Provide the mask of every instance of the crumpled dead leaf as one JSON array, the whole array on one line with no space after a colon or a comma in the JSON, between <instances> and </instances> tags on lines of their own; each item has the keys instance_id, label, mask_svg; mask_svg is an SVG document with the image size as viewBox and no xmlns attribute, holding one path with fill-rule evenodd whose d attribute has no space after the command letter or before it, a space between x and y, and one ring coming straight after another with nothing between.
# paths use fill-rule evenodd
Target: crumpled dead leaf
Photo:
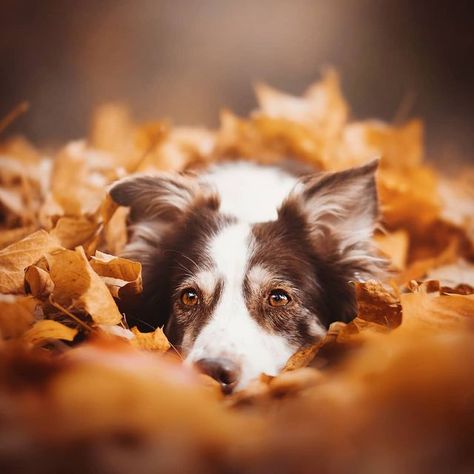
<instances>
[{"instance_id":1,"label":"crumpled dead leaf","mask_svg":"<svg viewBox=\"0 0 474 474\"><path fill-rule=\"evenodd\" d=\"M100 277L94 272L87 259L82 248L78 247L75 251L65 249L52 252L46 257L50 270L50 276L54 284L54 290L52 294L53 300L66 308L75 308L86 311L96 324L117 324L123 319L107 287Z\"/></svg>"},{"instance_id":2,"label":"crumpled dead leaf","mask_svg":"<svg viewBox=\"0 0 474 474\"><path fill-rule=\"evenodd\" d=\"M26 293L30 294L36 297L41 299L46 298L53 292L54 288L54 283L50 275L48 270L36 265L32 265L26 268L25 275L25 289Z\"/></svg>"},{"instance_id":3,"label":"crumpled dead leaf","mask_svg":"<svg viewBox=\"0 0 474 474\"><path fill-rule=\"evenodd\" d=\"M0 295L0 339L14 339L19 337L34 323L34 313L39 301L32 297L19 295Z\"/></svg>"},{"instance_id":4,"label":"crumpled dead leaf","mask_svg":"<svg viewBox=\"0 0 474 474\"><path fill-rule=\"evenodd\" d=\"M8 402L0 428L1 439L32 440L36 449L25 449L20 442L10 444L15 462L22 458L36 469L44 455L55 473L55 462L64 452L68 463L79 442L82 460L118 459L121 470L140 472L150 459L158 470L176 472L242 471L271 472L287 468L296 472L345 472L357 465L361 472L384 471L389 463L394 472L448 471L458 468L472 444L472 329L474 285L472 279L474 194L468 171L449 179L423 162L423 128L418 119L395 125L372 120L352 122L335 71L329 71L301 97L294 97L263 85L257 87L258 108L247 118L224 112L219 130L173 126L162 119L138 126L122 105L104 105L95 114L88 140L68 144L55 157L44 157L24 139L14 139L0 144L0 249L0 291L18 294L0 295L0 334L7 342L0 344L0 400ZM379 248L391 261L390 286L376 282L355 283L359 314L351 323L334 322L322 340L290 357L284 372L274 377L264 375L222 403L218 383L169 361L169 344L161 329L148 333L128 329L113 299L131 297L142 290L139 264L117 257L125 245L127 211L103 197L110 182L131 172L149 170L179 171L230 158L272 163L290 159L302 162L307 170L339 170L380 157L378 184L385 234L374 237ZM16 352L11 348L22 339L46 347L59 338L72 342L78 328L81 332L70 351L65 344L53 343L55 350L65 350L62 358L48 351ZM24 286L34 297L21 295ZM358 450L340 448L354 445L356 439Z\"/></svg>"},{"instance_id":5,"label":"crumpled dead leaf","mask_svg":"<svg viewBox=\"0 0 474 474\"><path fill-rule=\"evenodd\" d=\"M137 327L132 327L131 331L135 337L132 341L132 343L136 348L152 351L166 352L171 346L162 329L158 328L152 332L143 333L139 331Z\"/></svg>"},{"instance_id":6,"label":"crumpled dead leaf","mask_svg":"<svg viewBox=\"0 0 474 474\"><path fill-rule=\"evenodd\" d=\"M100 227L100 224L94 216L85 216L71 217L63 217L59 218L54 228L50 231L50 235L58 240L63 248L72 249L80 245L86 246L96 235Z\"/></svg>"},{"instance_id":7,"label":"crumpled dead leaf","mask_svg":"<svg viewBox=\"0 0 474 474\"><path fill-rule=\"evenodd\" d=\"M91 259L90 264L93 270L104 280L113 296L117 298L123 298L132 295L136 295L142 292L141 264L131 260L111 255L98 251Z\"/></svg>"},{"instance_id":8,"label":"crumpled dead leaf","mask_svg":"<svg viewBox=\"0 0 474 474\"><path fill-rule=\"evenodd\" d=\"M355 283L355 287L358 310L358 318L365 321L378 324L391 329L398 327L402 322L402 309L398 295L384 287L380 282L374 281L368 281L364 283Z\"/></svg>"},{"instance_id":9,"label":"crumpled dead leaf","mask_svg":"<svg viewBox=\"0 0 474 474\"><path fill-rule=\"evenodd\" d=\"M78 332L77 329L68 327L58 321L50 320L39 320L31 328L27 330L23 336L23 340L27 343L34 345L40 345L51 340L58 340L72 341Z\"/></svg>"},{"instance_id":10,"label":"crumpled dead leaf","mask_svg":"<svg viewBox=\"0 0 474 474\"><path fill-rule=\"evenodd\" d=\"M27 267L35 263L46 254L62 247L57 239L53 237L44 230L40 230L5 248L0 251L0 293L17 294L24 292L24 272Z\"/></svg>"},{"instance_id":11,"label":"crumpled dead leaf","mask_svg":"<svg viewBox=\"0 0 474 474\"><path fill-rule=\"evenodd\" d=\"M428 282L418 285L415 282L412 286L413 292L409 293L405 293L401 295L401 301L403 310L404 320L403 328L417 327L421 330L425 329L440 331L446 331L450 329L458 329L474 323L474 294L442 294L439 282L435 281Z\"/></svg>"}]
</instances>

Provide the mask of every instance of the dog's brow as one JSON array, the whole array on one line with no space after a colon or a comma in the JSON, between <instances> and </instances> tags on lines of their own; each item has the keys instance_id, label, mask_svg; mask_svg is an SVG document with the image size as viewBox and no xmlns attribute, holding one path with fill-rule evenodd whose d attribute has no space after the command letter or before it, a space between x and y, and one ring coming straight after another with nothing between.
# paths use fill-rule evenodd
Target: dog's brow
<instances>
[{"instance_id":1,"label":"dog's brow","mask_svg":"<svg viewBox=\"0 0 474 474\"><path fill-rule=\"evenodd\" d=\"M195 275L195 280L203 292L209 294L213 294L217 285L217 276L211 271L201 271Z\"/></svg>"},{"instance_id":2,"label":"dog's brow","mask_svg":"<svg viewBox=\"0 0 474 474\"><path fill-rule=\"evenodd\" d=\"M248 275L248 279L251 284L257 286L261 286L272 278L272 273L262 265L258 265L260 264L254 266L249 270Z\"/></svg>"},{"instance_id":3,"label":"dog's brow","mask_svg":"<svg viewBox=\"0 0 474 474\"><path fill-rule=\"evenodd\" d=\"M184 279L180 284L178 290L179 291L191 286L198 286L201 291L206 294L211 295L214 293L218 284L218 279L217 275L213 272L209 270L203 270L193 274L191 274Z\"/></svg>"}]
</instances>

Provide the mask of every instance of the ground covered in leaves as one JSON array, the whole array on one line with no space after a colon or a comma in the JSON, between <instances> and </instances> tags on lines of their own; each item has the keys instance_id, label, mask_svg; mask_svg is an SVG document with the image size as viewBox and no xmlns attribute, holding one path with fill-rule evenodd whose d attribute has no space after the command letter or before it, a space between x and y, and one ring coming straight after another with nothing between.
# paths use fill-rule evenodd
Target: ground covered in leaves
<instances>
[{"instance_id":1,"label":"ground covered in leaves","mask_svg":"<svg viewBox=\"0 0 474 474\"><path fill-rule=\"evenodd\" d=\"M424 162L422 125L417 119L401 124L351 120L335 72L329 71L301 97L292 97L263 85L257 87L258 108L246 119L224 110L218 130L174 127L165 121L136 125L122 106L101 106L94 115L89 136L53 152L38 150L24 138L5 139L0 144L0 472L235 473L242 472L401 473L473 472L474 468L474 287L474 173L469 168L448 179ZM211 380L186 369L160 329L145 334L130 326L116 304L141 292L141 264L118 257L126 241L126 209L116 207L106 195L107 186L116 179L138 171L175 170L202 166L217 160L243 158L268 163L291 157L323 170L337 170L366 162L381 157L378 184L384 224L375 237L376 244L392 263L389 281L357 283L358 316L351 324L334 323L323 341L292 356L282 374L274 378L264 375L245 390L224 398Z\"/></svg>"}]
</instances>

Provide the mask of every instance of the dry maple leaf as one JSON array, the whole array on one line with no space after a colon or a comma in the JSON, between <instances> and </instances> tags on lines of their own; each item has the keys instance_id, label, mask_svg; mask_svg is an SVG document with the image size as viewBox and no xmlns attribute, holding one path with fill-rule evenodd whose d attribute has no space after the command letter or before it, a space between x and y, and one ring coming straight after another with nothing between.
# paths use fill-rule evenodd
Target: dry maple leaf
<instances>
[{"instance_id":1,"label":"dry maple leaf","mask_svg":"<svg viewBox=\"0 0 474 474\"><path fill-rule=\"evenodd\" d=\"M51 320L42 320L36 322L33 326L24 333L23 338L24 342L34 345L40 345L51 340L56 340L58 339L68 341L72 341L78 332L77 329L71 328L57 321Z\"/></svg>"},{"instance_id":2,"label":"dry maple leaf","mask_svg":"<svg viewBox=\"0 0 474 474\"><path fill-rule=\"evenodd\" d=\"M75 250L59 250L51 253L46 257L50 270L50 275L54 285L53 300L62 306L68 308L73 307L87 312L96 324L117 324L123 319L111 295L102 279L94 272L87 259L82 248L79 247Z\"/></svg>"},{"instance_id":3,"label":"dry maple leaf","mask_svg":"<svg viewBox=\"0 0 474 474\"><path fill-rule=\"evenodd\" d=\"M32 297L17 295L0 295L0 339L15 339L22 335L33 323L35 318L34 315L36 306L39 304L39 301Z\"/></svg>"},{"instance_id":4,"label":"dry maple leaf","mask_svg":"<svg viewBox=\"0 0 474 474\"><path fill-rule=\"evenodd\" d=\"M439 282L434 282L435 291L429 291L429 287L426 283L420 286L415 285L415 291L411 293L406 293L401 295L401 300L404 317L404 321L402 328L413 326L431 330L437 330L445 331L451 328L462 328L474 323L474 294L467 295L457 294L440 294L439 290L440 288Z\"/></svg>"},{"instance_id":5,"label":"dry maple leaf","mask_svg":"<svg viewBox=\"0 0 474 474\"><path fill-rule=\"evenodd\" d=\"M42 299L46 298L53 292L54 288L54 283L50 276L49 271L36 265L30 265L25 271L25 289L26 293L30 294L38 298Z\"/></svg>"},{"instance_id":6,"label":"dry maple leaf","mask_svg":"<svg viewBox=\"0 0 474 474\"><path fill-rule=\"evenodd\" d=\"M73 249L80 245L86 246L96 235L100 227L100 225L94 216L85 216L71 217L63 217L59 218L54 228L50 232L51 236L55 237L61 244L63 248Z\"/></svg>"},{"instance_id":7,"label":"dry maple leaf","mask_svg":"<svg viewBox=\"0 0 474 474\"><path fill-rule=\"evenodd\" d=\"M137 327L132 327L131 331L134 334L135 338L131 341L134 346L141 349L153 351L165 352L170 349L170 344L163 331L160 327L151 332L143 333L139 331Z\"/></svg>"},{"instance_id":8,"label":"dry maple leaf","mask_svg":"<svg viewBox=\"0 0 474 474\"><path fill-rule=\"evenodd\" d=\"M141 293L142 289L141 264L131 260L111 255L98 251L90 260L90 265L97 274L102 277L114 297L123 298L129 295L135 295Z\"/></svg>"},{"instance_id":9,"label":"dry maple leaf","mask_svg":"<svg viewBox=\"0 0 474 474\"><path fill-rule=\"evenodd\" d=\"M42 257L48 253L60 248L61 246L57 239L53 237L44 230L40 230L5 248L0 251L0 293L9 293L16 294L24 292L24 272L27 267L34 264Z\"/></svg>"}]
</instances>

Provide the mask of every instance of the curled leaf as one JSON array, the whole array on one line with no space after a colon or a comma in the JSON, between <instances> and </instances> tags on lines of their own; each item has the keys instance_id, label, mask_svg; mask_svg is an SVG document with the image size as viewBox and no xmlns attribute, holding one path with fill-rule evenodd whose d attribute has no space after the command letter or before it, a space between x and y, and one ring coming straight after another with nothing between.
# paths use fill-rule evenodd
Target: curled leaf
<instances>
[{"instance_id":1,"label":"curled leaf","mask_svg":"<svg viewBox=\"0 0 474 474\"><path fill-rule=\"evenodd\" d=\"M54 284L50 276L48 271L36 265L32 265L27 268L25 272L25 287L26 293L30 294L38 298L47 298L52 292L54 288Z\"/></svg>"},{"instance_id":2,"label":"curled leaf","mask_svg":"<svg viewBox=\"0 0 474 474\"><path fill-rule=\"evenodd\" d=\"M168 340L164 334L161 328L157 328L155 331L147 333L143 333L139 331L137 327L133 327L131 330L135 337L136 338L132 340L132 344L141 349L154 351L166 352L170 348L170 344Z\"/></svg>"},{"instance_id":3,"label":"curled leaf","mask_svg":"<svg viewBox=\"0 0 474 474\"><path fill-rule=\"evenodd\" d=\"M34 320L34 313L38 302L35 298L18 295L0 295L0 338L7 339L16 338L20 336L30 327Z\"/></svg>"},{"instance_id":4,"label":"curled leaf","mask_svg":"<svg viewBox=\"0 0 474 474\"><path fill-rule=\"evenodd\" d=\"M73 307L87 312L96 324L116 324L120 322L122 317L111 295L102 279L98 276L89 264L82 248L79 247L75 250L58 250L48 255L47 259L50 269L50 275L54 284L53 299L61 305L68 308Z\"/></svg>"},{"instance_id":5,"label":"curled leaf","mask_svg":"<svg viewBox=\"0 0 474 474\"><path fill-rule=\"evenodd\" d=\"M69 341L73 340L77 333L77 329L68 327L58 321L50 320L42 320L36 322L23 336L24 341L33 345L39 345L47 341L57 339Z\"/></svg>"},{"instance_id":6,"label":"curled leaf","mask_svg":"<svg viewBox=\"0 0 474 474\"><path fill-rule=\"evenodd\" d=\"M141 294L142 288L141 267L140 263L125 258L117 257L98 251L90 260L90 265L97 274L103 278L114 297L122 298L131 295Z\"/></svg>"},{"instance_id":7,"label":"curled leaf","mask_svg":"<svg viewBox=\"0 0 474 474\"><path fill-rule=\"evenodd\" d=\"M35 263L42 257L52 251L61 248L61 246L57 239L50 235L45 230L40 230L5 248L0 251L0 293L9 293L16 294L24 292L24 272L25 268Z\"/></svg>"}]
</instances>

